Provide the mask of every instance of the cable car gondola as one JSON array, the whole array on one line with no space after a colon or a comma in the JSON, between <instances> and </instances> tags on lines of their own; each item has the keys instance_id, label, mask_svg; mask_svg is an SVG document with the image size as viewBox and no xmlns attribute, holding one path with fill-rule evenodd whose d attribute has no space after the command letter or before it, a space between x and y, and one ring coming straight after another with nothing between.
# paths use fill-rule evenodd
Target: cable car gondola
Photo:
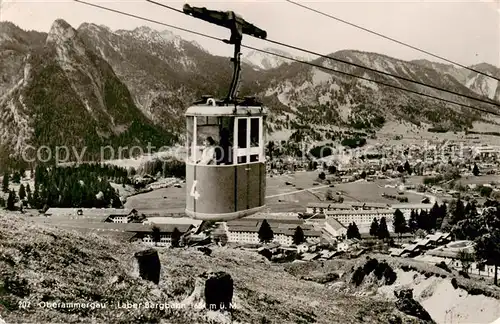
<instances>
[{"instance_id":1,"label":"cable car gondola","mask_svg":"<svg viewBox=\"0 0 500 324\"><path fill-rule=\"evenodd\" d=\"M232 12L211 11L205 8L198 8L185 5L182 11L189 15L231 29L231 38L225 43L234 44L234 56L231 60L234 64L233 76L228 95L225 99L219 100L210 96L206 96L188 108L185 114L187 134L186 141L187 156L186 163L186 214L192 218L204 220L226 220L239 218L251 215L265 208L266 167L265 162L265 128L266 108L252 97L241 99L236 98L241 66L240 63L242 34L248 34L260 38L267 38L266 32L247 22Z\"/></svg>"}]
</instances>

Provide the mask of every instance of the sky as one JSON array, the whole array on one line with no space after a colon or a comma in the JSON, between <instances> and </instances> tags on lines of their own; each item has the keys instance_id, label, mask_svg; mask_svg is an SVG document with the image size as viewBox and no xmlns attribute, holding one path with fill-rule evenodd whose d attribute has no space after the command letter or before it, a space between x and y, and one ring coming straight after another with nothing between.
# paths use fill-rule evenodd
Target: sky
<instances>
[{"instance_id":1,"label":"sky","mask_svg":"<svg viewBox=\"0 0 500 324\"><path fill-rule=\"evenodd\" d=\"M500 0L439 1L431 0L416 1L394 0L378 1L372 0L296 1L321 11L465 65L469 65L486 62L500 67ZM191 6L205 7L215 10L231 10L242 16L245 20L267 31L268 38L324 54L329 54L339 50L350 49L379 53L405 60L424 59L439 62L437 59L324 16L306 10L283 0L275 1L266 0L200 1L188 1ZM54 20L61 18L76 28L85 21L108 26L113 30L130 29L145 25L159 30L168 29L188 40L194 40L210 52L217 55L232 56L232 48L226 44L137 19L91 7L69 0L50 1L32 0L1 0L0 20L12 22L24 29L48 32ZM142 0L101 1L87 0L89 2L223 38L229 37L229 30L158 6ZM280 47L245 35L242 43L259 48L273 47L284 50L292 54L306 57L310 55ZM180 9L185 2L166 0L155 0Z\"/></svg>"}]
</instances>

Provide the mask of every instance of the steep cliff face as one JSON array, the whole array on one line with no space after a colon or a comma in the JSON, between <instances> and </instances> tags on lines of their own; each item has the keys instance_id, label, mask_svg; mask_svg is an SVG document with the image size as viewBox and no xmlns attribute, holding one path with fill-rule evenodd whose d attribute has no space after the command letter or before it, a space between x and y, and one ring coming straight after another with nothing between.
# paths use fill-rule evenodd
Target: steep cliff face
<instances>
[{"instance_id":1,"label":"steep cliff face","mask_svg":"<svg viewBox=\"0 0 500 324\"><path fill-rule=\"evenodd\" d=\"M431 62L426 60L416 60L415 63L431 68L442 74L449 74L462 84L477 94L500 102L500 82L494 79L469 70L451 65ZM500 68L494 66L486 63L474 65L470 67L475 70L495 77L500 79Z\"/></svg>"},{"instance_id":2,"label":"steep cliff face","mask_svg":"<svg viewBox=\"0 0 500 324\"><path fill-rule=\"evenodd\" d=\"M168 132L158 127L137 108L127 88L115 74L110 65L102 58L87 48L75 29L62 20L56 20L45 37L43 45L27 46L11 55L10 61L2 62L11 68L12 73L4 86L0 108L5 117L1 119L4 124L2 135L3 141L10 145L15 153L19 153L25 145L42 146L74 146L80 149L86 148L90 156L98 153L102 145L144 145L150 142L158 146L171 144L173 138ZM21 31L13 27L10 33L15 36ZM3 45L3 56L7 52Z\"/></svg>"},{"instance_id":3,"label":"steep cliff face","mask_svg":"<svg viewBox=\"0 0 500 324\"><path fill-rule=\"evenodd\" d=\"M471 72L465 82L466 86L475 92L479 94L494 100L500 101L500 81L490 78L475 72ZM472 66L475 70L500 78L500 69L494 66L485 63Z\"/></svg>"},{"instance_id":4,"label":"steep cliff face","mask_svg":"<svg viewBox=\"0 0 500 324\"><path fill-rule=\"evenodd\" d=\"M106 27L89 24L82 24L77 30L89 48L106 60L131 92L138 107L159 126L181 132L184 126L183 112L188 105L204 94L223 96L230 81L232 71L229 59L211 55L195 43L186 41L168 31L159 32L146 27L137 28L131 31L120 30L113 32Z\"/></svg>"},{"instance_id":5,"label":"steep cliff face","mask_svg":"<svg viewBox=\"0 0 500 324\"><path fill-rule=\"evenodd\" d=\"M26 145L27 140L32 134L32 130L28 122L29 117L27 109L24 102L24 97L19 96L20 90L28 84L31 74L31 65L29 61L32 51L38 50L42 47L45 40L46 34L35 32L27 32L20 29L12 23L6 22L0 22L0 71L2 71L0 78L0 144L8 151L17 151Z\"/></svg>"}]
</instances>

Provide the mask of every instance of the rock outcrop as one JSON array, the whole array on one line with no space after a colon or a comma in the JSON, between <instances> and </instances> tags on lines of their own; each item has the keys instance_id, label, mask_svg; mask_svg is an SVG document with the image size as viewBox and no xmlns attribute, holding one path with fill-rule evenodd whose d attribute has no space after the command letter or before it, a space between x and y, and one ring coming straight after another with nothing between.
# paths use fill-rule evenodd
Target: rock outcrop
<instances>
[{"instance_id":1,"label":"rock outcrop","mask_svg":"<svg viewBox=\"0 0 500 324\"><path fill-rule=\"evenodd\" d=\"M214 310L227 310L231 309L232 305L233 291L233 280L229 274L224 272L217 272L208 274L208 278L205 282L205 305L207 309Z\"/></svg>"},{"instance_id":2,"label":"rock outcrop","mask_svg":"<svg viewBox=\"0 0 500 324\"><path fill-rule=\"evenodd\" d=\"M161 264L158 255L157 251L153 249L146 250L135 253L135 256L138 261L139 265L139 272L142 279L151 281L158 285L160 278Z\"/></svg>"},{"instance_id":3,"label":"rock outcrop","mask_svg":"<svg viewBox=\"0 0 500 324\"><path fill-rule=\"evenodd\" d=\"M408 315L413 316L419 319L424 323L436 323L432 319L428 312L413 298L413 289L401 289L403 290L393 292L398 299L396 302L396 307L401 311Z\"/></svg>"}]
</instances>

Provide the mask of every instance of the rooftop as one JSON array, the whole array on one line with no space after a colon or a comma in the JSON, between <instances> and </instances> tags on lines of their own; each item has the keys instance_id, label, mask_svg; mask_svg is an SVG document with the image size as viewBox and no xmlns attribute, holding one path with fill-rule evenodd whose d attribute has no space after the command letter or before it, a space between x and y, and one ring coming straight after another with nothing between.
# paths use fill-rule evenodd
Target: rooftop
<instances>
[{"instance_id":1,"label":"rooftop","mask_svg":"<svg viewBox=\"0 0 500 324\"><path fill-rule=\"evenodd\" d=\"M274 234L282 234L290 236L294 234L297 227L300 226L303 231L305 236L312 236L314 237L321 236L321 232L315 229L313 225L305 224L303 220L293 221L280 220L266 219L271 228ZM262 224L263 220L251 219L245 218L243 219L233 220L227 222L227 227L230 232L247 232L254 233L258 232Z\"/></svg>"},{"instance_id":2,"label":"rooftop","mask_svg":"<svg viewBox=\"0 0 500 324\"><path fill-rule=\"evenodd\" d=\"M293 220L302 221L299 217L299 213L256 213L256 214L245 217L244 219L262 220L264 219L271 220L287 220L285 221Z\"/></svg>"},{"instance_id":3,"label":"rooftop","mask_svg":"<svg viewBox=\"0 0 500 324\"><path fill-rule=\"evenodd\" d=\"M185 224L190 224L198 226L202 223L202 220L197 220L192 218L184 217L149 217L145 222L145 223L150 224L178 224L176 225Z\"/></svg>"},{"instance_id":4,"label":"rooftop","mask_svg":"<svg viewBox=\"0 0 500 324\"><path fill-rule=\"evenodd\" d=\"M369 214L367 215L376 214L386 215L389 214L394 214L394 210L392 209L379 209L375 210L351 210L331 211L326 211L325 213L332 216L339 215L348 215Z\"/></svg>"},{"instance_id":5,"label":"rooftop","mask_svg":"<svg viewBox=\"0 0 500 324\"><path fill-rule=\"evenodd\" d=\"M424 246L430 243L432 241L429 239L420 239L422 240L418 240L416 243L417 246Z\"/></svg>"},{"instance_id":6,"label":"rooftop","mask_svg":"<svg viewBox=\"0 0 500 324\"><path fill-rule=\"evenodd\" d=\"M352 205L348 204L338 203L334 203L316 202L311 202L307 204L307 207L312 208L316 207L317 208L326 208L331 207L329 208L344 209L351 209L353 208Z\"/></svg>"},{"instance_id":7,"label":"rooftop","mask_svg":"<svg viewBox=\"0 0 500 324\"><path fill-rule=\"evenodd\" d=\"M395 204L391 205L391 208L396 209L423 209L432 208L433 206L433 204L426 204L420 203L422 204L414 203L416 204L408 203L404 204L404 203L402 204Z\"/></svg>"},{"instance_id":8,"label":"rooftop","mask_svg":"<svg viewBox=\"0 0 500 324\"><path fill-rule=\"evenodd\" d=\"M329 205L332 208L339 209L343 209L366 208L388 208L389 206L388 204L371 202L351 202L337 203L315 202L311 202L307 204L307 207L328 208Z\"/></svg>"},{"instance_id":9,"label":"rooftop","mask_svg":"<svg viewBox=\"0 0 500 324\"><path fill-rule=\"evenodd\" d=\"M452 242L448 244L444 247L439 247L435 249L431 250L426 253L428 255L437 257L454 258L458 258L459 252L463 250L469 253L474 253L474 243L469 241L455 241L457 242Z\"/></svg>"},{"instance_id":10,"label":"rooftop","mask_svg":"<svg viewBox=\"0 0 500 324\"><path fill-rule=\"evenodd\" d=\"M411 244L413 245L409 245L404 248L404 251L414 251L418 249L419 249L420 245L419 247L419 244Z\"/></svg>"},{"instance_id":11,"label":"rooftop","mask_svg":"<svg viewBox=\"0 0 500 324\"><path fill-rule=\"evenodd\" d=\"M133 209L128 209L106 208L49 208L45 213L45 215L62 215L60 216L67 215L77 215L79 210L81 210L83 215L89 216L94 215L94 216L111 215L128 215Z\"/></svg>"},{"instance_id":12,"label":"rooftop","mask_svg":"<svg viewBox=\"0 0 500 324\"><path fill-rule=\"evenodd\" d=\"M149 232L147 233L152 232L154 226L159 228L161 233L172 233L176 227L181 233L184 233L188 231L192 226L193 225L187 224L157 224L153 225L143 224L139 224L129 223L131 224L126 224L125 231L130 232L142 233Z\"/></svg>"},{"instance_id":13,"label":"rooftop","mask_svg":"<svg viewBox=\"0 0 500 324\"><path fill-rule=\"evenodd\" d=\"M448 238L451 234L449 233L445 233L437 232L433 234L431 234L426 236L426 238L432 241L436 241L440 239L444 239Z\"/></svg>"},{"instance_id":14,"label":"rooftop","mask_svg":"<svg viewBox=\"0 0 500 324\"><path fill-rule=\"evenodd\" d=\"M329 217L328 219L327 217L326 223L330 225L334 230L338 231L346 228L344 226L334 218Z\"/></svg>"}]
</instances>

